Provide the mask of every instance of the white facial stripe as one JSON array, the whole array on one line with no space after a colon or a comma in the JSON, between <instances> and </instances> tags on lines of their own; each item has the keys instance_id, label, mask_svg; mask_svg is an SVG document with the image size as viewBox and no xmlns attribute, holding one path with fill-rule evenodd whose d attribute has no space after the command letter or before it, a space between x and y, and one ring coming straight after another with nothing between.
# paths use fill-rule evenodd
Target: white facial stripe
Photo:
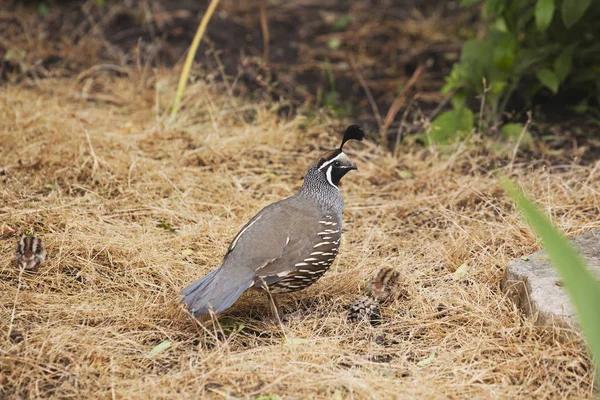
<instances>
[{"instance_id":1,"label":"white facial stripe","mask_svg":"<svg viewBox=\"0 0 600 400\"><path fill-rule=\"evenodd\" d=\"M234 239L230 247L230 251L233 250L237 243L240 238L244 232L248 229L257 221L262 217L260 216L257 218L249 224L241 231L239 233Z\"/></svg>"},{"instance_id":2,"label":"white facial stripe","mask_svg":"<svg viewBox=\"0 0 600 400\"><path fill-rule=\"evenodd\" d=\"M323 169L334 162L346 157L344 153L342 152L334 158L328 161L322 165L319 169L321 170Z\"/></svg>"},{"instance_id":3,"label":"white facial stripe","mask_svg":"<svg viewBox=\"0 0 600 400\"><path fill-rule=\"evenodd\" d=\"M331 177L333 166L331 166L327 169L326 173L326 177L329 184L335 188L339 190L339 189L332 181L332 175Z\"/></svg>"}]
</instances>

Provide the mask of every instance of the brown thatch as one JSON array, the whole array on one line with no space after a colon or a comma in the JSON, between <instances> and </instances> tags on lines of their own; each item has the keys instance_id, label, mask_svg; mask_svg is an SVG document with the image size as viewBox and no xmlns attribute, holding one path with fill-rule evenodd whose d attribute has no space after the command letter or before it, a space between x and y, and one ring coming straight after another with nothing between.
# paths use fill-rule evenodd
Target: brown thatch
<instances>
[{"instance_id":1,"label":"brown thatch","mask_svg":"<svg viewBox=\"0 0 600 400\"><path fill-rule=\"evenodd\" d=\"M201 81L189 88L180 116L170 121L166 111L176 76L161 74L147 82L132 72L128 78L114 78L102 71L85 90L72 79L43 81L0 89L0 230L0 335L0 397L112 398L253 397L276 394L284 398L591 398L594 372L581 340L558 341L558 328L538 328L519 314L498 288L506 261L540 247L492 175L501 171L513 177L569 235L599 227L600 164L538 168L535 161L494 168L496 153L461 146L448 156L413 147L394 158L373 143L353 143L347 150L360 169L343 179L345 233L339 258L325 277L309 289L284 298L284 309L296 313L283 328L264 320L269 308L264 296L245 295L219 324L198 325L179 308L177 291L218 264L235 232L261 207L295 192L308 165L322 150L339 143L338 127L325 119L280 121L270 109L231 98ZM365 283L383 266L396 267L406 285L406 296L381 310L384 320L380 325L347 323L344 307L365 291ZM32 228L45 242L49 261L35 274L22 274L11 262L18 232ZM150 358L151 349L168 339L171 347ZM456 277L453 273L463 262L469 266L465 277Z\"/></svg>"}]
</instances>

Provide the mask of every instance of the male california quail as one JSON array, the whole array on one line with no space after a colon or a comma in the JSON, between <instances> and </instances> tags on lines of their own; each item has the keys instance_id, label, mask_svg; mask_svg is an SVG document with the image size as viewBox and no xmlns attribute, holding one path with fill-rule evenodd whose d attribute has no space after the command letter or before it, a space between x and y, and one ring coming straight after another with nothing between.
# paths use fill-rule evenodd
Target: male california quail
<instances>
[{"instance_id":1,"label":"male california quail","mask_svg":"<svg viewBox=\"0 0 600 400\"><path fill-rule=\"evenodd\" d=\"M15 262L20 267L28 271L36 271L40 266L44 264L46 257L46 252L42 242L42 240L31 234L23 234L17 245Z\"/></svg>"},{"instance_id":2,"label":"male california quail","mask_svg":"<svg viewBox=\"0 0 600 400\"><path fill-rule=\"evenodd\" d=\"M265 207L247 223L233 239L220 267L188 286L179 293L185 297L180 301L186 304L190 312L197 317L212 311L216 314L227 309L249 288L258 288L266 290L267 294L292 292L306 288L319 279L328 269L337 255L342 229L342 216L343 200L338 187L341 178L349 171L358 168L342 151L345 142L352 139L361 141L365 134L359 126L351 125L346 129L340 148L325 154L308 168L302 187L295 195ZM274 311L281 317L281 311L273 298Z\"/></svg>"}]
</instances>

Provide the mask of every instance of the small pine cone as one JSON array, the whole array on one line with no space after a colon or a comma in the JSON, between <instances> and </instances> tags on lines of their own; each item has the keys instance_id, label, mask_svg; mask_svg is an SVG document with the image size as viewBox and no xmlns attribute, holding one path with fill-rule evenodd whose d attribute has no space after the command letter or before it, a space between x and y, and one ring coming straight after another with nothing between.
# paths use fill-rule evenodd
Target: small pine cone
<instances>
[{"instance_id":1,"label":"small pine cone","mask_svg":"<svg viewBox=\"0 0 600 400\"><path fill-rule=\"evenodd\" d=\"M392 268L384 267L378 271L378 272L371 282L371 295L378 300L380 304L383 304L408 296L407 291L401 287L402 281L399 272Z\"/></svg>"},{"instance_id":2,"label":"small pine cone","mask_svg":"<svg viewBox=\"0 0 600 400\"><path fill-rule=\"evenodd\" d=\"M348 321L353 322L357 322L365 320L369 321L373 325L378 325L381 321L381 313L379 303L377 300L371 297L362 296L353 303L348 307Z\"/></svg>"}]
</instances>

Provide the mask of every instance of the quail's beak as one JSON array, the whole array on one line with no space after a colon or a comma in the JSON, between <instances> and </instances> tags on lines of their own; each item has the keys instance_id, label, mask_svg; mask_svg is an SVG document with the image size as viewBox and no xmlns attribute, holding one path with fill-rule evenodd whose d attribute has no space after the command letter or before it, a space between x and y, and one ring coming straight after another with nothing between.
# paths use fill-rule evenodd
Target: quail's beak
<instances>
[{"instance_id":1,"label":"quail's beak","mask_svg":"<svg viewBox=\"0 0 600 400\"><path fill-rule=\"evenodd\" d=\"M350 170L357 170L357 166L352 162L350 161L348 166L345 168L348 168Z\"/></svg>"}]
</instances>

